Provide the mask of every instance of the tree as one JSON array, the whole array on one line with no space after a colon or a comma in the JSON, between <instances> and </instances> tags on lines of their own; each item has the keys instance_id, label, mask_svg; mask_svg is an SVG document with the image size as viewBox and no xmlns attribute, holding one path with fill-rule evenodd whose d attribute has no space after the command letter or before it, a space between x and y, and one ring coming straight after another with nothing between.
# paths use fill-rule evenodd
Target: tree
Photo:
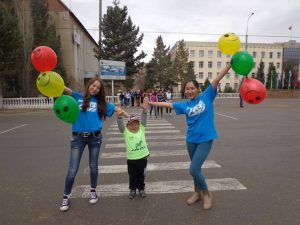
<instances>
[{"instance_id":1,"label":"tree","mask_svg":"<svg viewBox=\"0 0 300 225\"><path fill-rule=\"evenodd\" d=\"M173 64L173 70L176 76L176 77L181 84L185 84L184 83L189 80L195 79L194 69L193 66L192 62L188 62L188 58L189 54L188 49L185 47L185 43L183 39L177 43L179 44L178 45L175 58Z\"/></svg>"},{"instance_id":2,"label":"tree","mask_svg":"<svg viewBox=\"0 0 300 225\"><path fill-rule=\"evenodd\" d=\"M263 61L261 61L257 70L256 79L260 81L264 84L265 82L264 67L265 66Z\"/></svg>"},{"instance_id":3,"label":"tree","mask_svg":"<svg viewBox=\"0 0 300 225\"><path fill-rule=\"evenodd\" d=\"M54 23L50 21L50 17L48 13L48 5L46 0L32 0L31 5L33 25L33 46L35 47L43 45L50 47L55 51L57 55L57 59L58 63L54 70L61 75L67 84L67 79L65 70L63 66L62 57L60 38L56 32L56 27ZM36 71L32 69L32 77L36 77Z\"/></svg>"},{"instance_id":4,"label":"tree","mask_svg":"<svg viewBox=\"0 0 300 225\"><path fill-rule=\"evenodd\" d=\"M124 61L126 65L126 71L127 75L125 84L129 89L133 83L132 75L138 72L138 69L142 67L143 65L142 59L146 57L146 55L143 51L137 55L138 48L142 43L143 38L143 34L139 35L139 27L136 27L133 23L130 16L128 16L128 11L126 5L122 8L119 7L119 1L115 0L113 2L113 6L107 7L107 13L103 17L101 25L101 30L103 35L103 39L100 44L100 49L94 49L95 55L99 60L101 59L119 61Z\"/></svg>"},{"instance_id":5,"label":"tree","mask_svg":"<svg viewBox=\"0 0 300 225\"><path fill-rule=\"evenodd\" d=\"M268 71L266 84L266 88L269 89L274 89L276 86L276 78L277 76L276 69L273 63L272 62L269 66Z\"/></svg>"},{"instance_id":6,"label":"tree","mask_svg":"<svg viewBox=\"0 0 300 225\"><path fill-rule=\"evenodd\" d=\"M206 79L203 86L202 85L201 90L202 92L206 90L206 89L210 84L210 82L208 78L206 78Z\"/></svg>"},{"instance_id":7,"label":"tree","mask_svg":"<svg viewBox=\"0 0 300 225\"><path fill-rule=\"evenodd\" d=\"M146 67L147 71L146 76L146 81L151 83L151 86L148 82L146 86L152 88L156 85L161 88L167 89L172 88L172 86L176 84L175 79L176 78L174 72L173 74L171 56L170 51L170 47L166 47L161 36L158 36L154 50L153 56L150 62L151 63L148 63Z\"/></svg>"},{"instance_id":8,"label":"tree","mask_svg":"<svg viewBox=\"0 0 300 225\"><path fill-rule=\"evenodd\" d=\"M0 2L0 98L2 95L2 87L4 91L4 95L8 95L8 97L16 97L15 95L19 93L21 86L20 75L22 72L22 59L23 55L22 46L21 35L18 28L18 20L13 3L13 1L9 0L10 1Z\"/></svg>"}]
</instances>

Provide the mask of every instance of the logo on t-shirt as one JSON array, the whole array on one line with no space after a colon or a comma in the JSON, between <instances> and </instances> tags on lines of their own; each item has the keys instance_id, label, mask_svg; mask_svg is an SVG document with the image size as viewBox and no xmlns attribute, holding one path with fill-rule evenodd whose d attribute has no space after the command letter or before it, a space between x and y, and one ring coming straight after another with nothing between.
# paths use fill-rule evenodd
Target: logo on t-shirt
<instances>
[{"instance_id":1,"label":"logo on t-shirt","mask_svg":"<svg viewBox=\"0 0 300 225\"><path fill-rule=\"evenodd\" d=\"M95 102L90 102L89 108L86 110L89 112L96 112L97 110L97 103ZM78 100L79 108L81 109L83 104L83 100Z\"/></svg>"},{"instance_id":2,"label":"logo on t-shirt","mask_svg":"<svg viewBox=\"0 0 300 225\"><path fill-rule=\"evenodd\" d=\"M205 105L203 101L201 99L198 103L198 104L191 108L189 106L187 109L189 118L190 117L192 117L197 115L201 113L205 110Z\"/></svg>"}]
</instances>

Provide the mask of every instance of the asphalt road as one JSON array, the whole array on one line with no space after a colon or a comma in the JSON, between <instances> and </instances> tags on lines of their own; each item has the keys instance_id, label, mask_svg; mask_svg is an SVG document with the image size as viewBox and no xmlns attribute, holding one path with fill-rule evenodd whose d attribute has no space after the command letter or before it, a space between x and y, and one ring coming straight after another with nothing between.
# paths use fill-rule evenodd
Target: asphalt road
<instances>
[{"instance_id":1,"label":"asphalt road","mask_svg":"<svg viewBox=\"0 0 300 225\"><path fill-rule=\"evenodd\" d=\"M52 225L56 224L89 225L101 224L106 225L169 225L197 224L206 225L300 225L300 100L296 99L267 99L259 105L248 105L239 109L239 99L216 99L215 104L215 121L220 138L214 142L213 149L208 160L215 162L218 166L204 169L205 176L212 184L214 199L214 208L209 211L202 210L200 202L191 206L185 205L185 200L191 194L185 190L169 190L163 193L162 189L150 190L151 185L162 182L190 181L190 189L192 185L192 181L187 169L164 169L157 166L146 174L146 192L149 186L148 195L145 199L128 200L126 191L115 197L113 189L101 194L101 188L113 184L128 184L128 175L124 171L113 173L109 172L114 165L126 165L125 157L113 157L111 155L124 152L122 140L114 141L120 135L115 133L116 117L107 120L104 125L101 152L109 156L100 158L100 165L107 168L108 172L99 175L99 186L97 190L100 194L99 203L90 206L84 192L84 185L89 185L89 175L85 172L88 165L87 150L84 155L73 188L78 191L72 196L70 210L63 213L58 210L61 201L69 154L70 125L59 121L50 110L10 111L0 111L0 225ZM147 129L152 132L147 133L149 148L153 155L149 159L149 164L158 165L183 164L188 161L184 143L185 128L184 117L171 115L160 118L149 118ZM217 186L212 182L216 179L230 179L237 181L244 188L236 189L234 185L225 190L224 186ZM139 113L140 109L134 107L131 112ZM162 153L168 156L154 156ZM158 125L166 123L165 128ZM110 147L111 143L117 145Z\"/></svg>"}]
</instances>

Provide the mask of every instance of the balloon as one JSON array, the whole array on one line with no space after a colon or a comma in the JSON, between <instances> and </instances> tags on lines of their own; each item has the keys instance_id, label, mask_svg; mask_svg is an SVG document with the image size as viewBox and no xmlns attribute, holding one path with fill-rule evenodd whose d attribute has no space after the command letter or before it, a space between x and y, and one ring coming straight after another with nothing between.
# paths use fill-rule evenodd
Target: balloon
<instances>
[{"instance_id":1,"label":"balloon","mask_svg":"<svg viewBox=\"0 0 300 225\"><path fill-rule=\"evenodd\" d=\"M231 61L231 67L237 74L247 76L251 71L253 67L253 57L246 51L239 51L232 56Z\"/></svg>"},{"instance_id":2,"label":"balloon","mask_svg":"<svg viewBox=\"0 0 300 225\"><path fill-rule=\"evenodd\" d=\"M250 104L257 104L261 102L265 99L266 95L266 89L262 82L256 79L250 78L246 78L243 82L240 88L240 92L242 99L246 102Z\"/></svg>"},{"instance_id":3,"label":"balloon","mask_svg":"<svg viewBox=\"0 0 300 225\"><path fill-rule=\"evenodd\" d=\"M31 62L35 69L41 72L48 71L50 71L55 68L55 67L57 63L57 56L56 54L50 47L46 46L39 46L34 49L31 55Z\"/></svg>"},{"instance_id":4,"label":"balloon","mask_svg":"<svg viewBox=\"0 0 300 225\"><path fill-rule=\"evenodd\" d=\"M73 97L65 95L62 95L56 99L53 106L53 110L56 116L63 121L71 124L75 122L76 121L79 114L79 107L76 101Z\"/></svg>"},{"instance_id":5,"label":"balloon","mask_svg":"<svg viewBox=\"0 0 300 225\"><path fill-rule=\"evenodd\" d=\"M240 47L240 40L238 36L233 33L227 33L223 35L219 38L218 45L218 47L222 53L228 55L232 55L238 51L239 51Z\"/></svg>"},{"instance_id":6,"label":"balloon","mask_svg":"<svg viewBox=\"0 0 300 225\"><path fill-rule=\"evenodd\" d=\"M60 75L53 71L48 71L41 73L38 77L36 83L38 90L44 95L50 97L55 97L59 96L63 93L64 89L64 82Z\"/></svg>"}]
</instances>

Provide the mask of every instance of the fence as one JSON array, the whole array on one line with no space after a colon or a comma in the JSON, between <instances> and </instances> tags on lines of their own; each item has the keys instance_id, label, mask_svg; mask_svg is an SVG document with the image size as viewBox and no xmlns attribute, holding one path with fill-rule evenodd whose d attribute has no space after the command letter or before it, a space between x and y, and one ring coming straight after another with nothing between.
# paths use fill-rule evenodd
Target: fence
<instances>
[{"instance_id":1,"label":"fence","mask_svg":"<svg viewBox=\"0 0 300 225\"><path fill-rule=\"evenodd\" d=\"M39 97L35 98L3 98L0 103L0 110L2 105L3 110L4 109L51 109L53 106L54 101L53 98L42 97ZM217 98L239 98L239 93L219 93ZM117 96L107 96L106 98L107 102L115 103L116 105L119 101ZM176 93L174 96L175 99L179 99L181 98L180 93Z\"/></svg>"}]
</instances>

